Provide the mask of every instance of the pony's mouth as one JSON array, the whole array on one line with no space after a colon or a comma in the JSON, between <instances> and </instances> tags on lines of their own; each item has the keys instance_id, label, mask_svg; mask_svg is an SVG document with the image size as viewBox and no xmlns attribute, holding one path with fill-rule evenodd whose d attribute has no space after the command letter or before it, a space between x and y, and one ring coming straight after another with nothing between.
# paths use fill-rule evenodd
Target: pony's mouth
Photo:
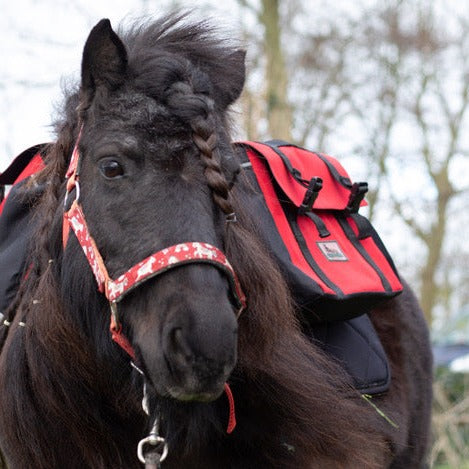
<instances>
[{"instance_id":1,"label":"pony's mouth","mask_svg":"<svg viewBox=\"0 0 469 469\"><path fill-rule=\"evenodd\" d=\"M221 389L216 391L210 392L209 391L196 393L188 393L180 389L176 388L172 388L168 390L170 397L176 400L184 402L195 402L206 403L211 402L219 398L223 392L224 388L222 384Z\"/></svg>"},{"instance_id":2,"label":"pony's mouth","mask_svg":"<svg viewBox=\"0 0 469 469\"><path fill-rule=\"evenodd\" d=\"M171 361L168 357L164 356L165 363L168 371L168 377L166 389L166 394L173 399L185 402L210 402L218 399L224 391L224 386L232 370L234 365L228 364L222 366L203 359L194 361L193 366L182 371L175 368Z\"/></svg>"}]
</instances>

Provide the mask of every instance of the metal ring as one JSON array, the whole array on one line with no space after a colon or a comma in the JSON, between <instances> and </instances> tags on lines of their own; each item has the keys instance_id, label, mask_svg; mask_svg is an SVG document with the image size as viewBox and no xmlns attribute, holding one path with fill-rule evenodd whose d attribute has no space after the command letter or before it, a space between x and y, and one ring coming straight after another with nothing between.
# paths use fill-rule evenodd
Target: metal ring
<instances>
[{"instance_id":1,"label":"metal ring","mask_svg":"<svg viewBox=\"0 0 469 469\"><path fill-rule=\"evenodd\" d=\"M75 180L75 188L76 190L75 201L78 202L80 197L80 188L79 181L77 180Z\"/></svg>"},{"instance_id":2,"label":"metal ring","mask_svg":"<svg viewBox=\"0 0 469 469\"><path fill-rule=\"evenodd\" d=\"M148 444L154 446L161 444L163 444L163 450L160 457L160 463L166 459L168 452L168 446L164 438L157 436L153 435L149 435L149 436L141 440L138 445L137 454L140 461L145 464L146 462L143 450L144 445Z\"/></svg>"},{"instance_id":3,"label":"metal ring","mask_svg":"<svg viewBox=\"0 0 469 469\"><path fill-rule=\"evenodd\" d=\"M73 190L74 187L75 189L75 201L78 202L80 195L80 187L79 182L80 181L76 180L74 181L74 185L71 190ZM64 210L66 209L68 201L68 198L71 191L69 191L67 190L65 194L64 201Z\"/></svg>"}]
</instances>

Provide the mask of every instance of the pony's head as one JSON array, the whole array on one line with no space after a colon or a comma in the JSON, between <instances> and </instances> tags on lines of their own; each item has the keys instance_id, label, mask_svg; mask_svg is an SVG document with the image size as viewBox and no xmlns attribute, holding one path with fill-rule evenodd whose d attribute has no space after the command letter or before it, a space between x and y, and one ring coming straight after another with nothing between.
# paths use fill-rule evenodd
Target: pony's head
<instances>
[{"instance_id":1,"label":"pony's head","mask_svg":"<svg viewBox=\"0 0 469 469\"><path fill-rule=\"evenodd\" d=\"M101 20L90 33L83 52L78 111L81 134L78 142L80 191L79 200L90 232L111 278L115 279L152 254L179 243L206 243L223 251L226 226L233 218L229 191L238 169L229 141L226 110L242 91L244 79L244 52L210 39L202 26L159 25L142 32L136 30L121 38L113 31L108 20ZM138 363L159 395L185 400L206 401L218 397L235 364L237 355L237 322L229 276L215 265L197 262L178 266L145 281L116 304L118 321L136 354ZM80 288L81 278L77 271L87 271L87 281L95 282L75 236L70 235L64 249L62 275L64 288ZM107 308L104 297L99 300Z\"/></svg>"}]
</instances>

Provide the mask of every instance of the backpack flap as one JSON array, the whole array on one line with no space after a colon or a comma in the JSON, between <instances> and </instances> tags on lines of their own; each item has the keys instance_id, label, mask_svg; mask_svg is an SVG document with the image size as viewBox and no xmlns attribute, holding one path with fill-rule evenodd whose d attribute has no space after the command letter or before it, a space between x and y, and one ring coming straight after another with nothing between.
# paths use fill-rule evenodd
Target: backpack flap
<instances>
[{"instance_id":1,"label":"backpack flap","mask_svg":"<svg viewBox=\"0 0 469 469\"><path fill-rule=\"evenodd\" d=\"M314 209L341 210L346 209L350 202L352 184L347 173L340 163L334 158L323 154L315 153L281 141L270 141L265 143L249 142L249 147L257 151L263 157L276 181L284 193L297 208L303 204L310 180L316 178L322 180L322 186L314 203ZM285 148L292 150L288 152L288 157L285 153ZM359 205L367 205L363 199Z\"/></svg>"},{"instance_id":2,"label":"backpack flap","mask_svg":"<svg viewBox=\"0 0 469 469\"><path fill-rule=\"evenodd\" d=\"M284 142L272 141L265 144L254 142L243 142L256 179L279 234L289 255L290 265L283 260L279 264L292 290L294 299L306 313L308 320L323 321L351 318L366 312L381 299L394 296L403 289L391 259L379 237L367 219L356 213L360 206L367 205L363 198L367 189L366 183L352 184L345 170L336 159L309 151ZM305 292L303 276L309 277L311 289ZM272 233L264 233L266 243L271 245Z\"/></svg>"}]
</instances>

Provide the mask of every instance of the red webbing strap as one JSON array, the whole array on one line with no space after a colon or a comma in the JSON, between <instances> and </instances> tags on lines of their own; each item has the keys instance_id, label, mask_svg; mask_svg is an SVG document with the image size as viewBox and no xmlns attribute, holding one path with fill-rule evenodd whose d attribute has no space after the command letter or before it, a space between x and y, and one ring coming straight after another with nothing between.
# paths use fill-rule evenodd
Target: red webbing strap
<instances>
[{"instance_id":1,"label":"red webbing strap","mask_svg":"<svg viewBox=\"0 0 469 469\"><path fill-rule=\"evenodd\" d=\"M64 214L64 228L67 232L66 236L68 239L68 230L70 226L75 234L81 246L95 277L97 283L98 289L101 293L105 292L107 283L109 282L110 278L101 256L93 239L90 234L81 208L76 200L75 200L68 212ZM116 312L112 311L110 324L111 338L135 360L135 352L132 346L128 340L122 333L122 327L117 321ZM111 310L113 310L112 303Z\"/></svg>"},{"instance_id":2,"label":"red webbing strap","mask_svg":"<svg viewBox=\"0 0 469 469\"><path fill-rule=\"evenodd\" d=\"M235 406L234 399L231 389L228 383L224 383L224 390L228 400L229 408L229 416L227 430L226 429L227 434L231 434L234 430L236 426Z\"/></svg>"},{"instance_id":3,"label":"red webbing strap","mask_svg":"<svg viewBox=\"0 0 469 469\"><path fill-rule=\"evenodd\" d=\"M74 232L93 272L100 292L104 294L106 285L109 280L109 276L101 256L93 238L91 236L81 208L76 199L68 211L64 213L64 219Z\"/></svg>"},{"instance_id":4,"label":"red webbing strap","mask_svg":"<svg viewBox=\"0 0 469 469\"><path fill-rule=\"evenodd\" d=\"M80 155L78 147L81 139L82 132L83 126L81 126L79 130L79 131L75 145L73 149L72 154L69 165L66 175L66 179L71 180L69 179L74 179L78 173L78 167Z\"/></svg>"},{"instance_id":5,"label":"red webbing strap","mask_svg":"<svg viewBox=\"0 0 469 469\"><path fill-rule=\"evenodd\" d=\"M118 302L129 292L148 279L165 272L175 267L190 263L208 263L222 270L227 276L230 282L238 310L243 310L246 306L246 299L235 273L231 265L224 254L216 247L207 243L197 242L187 242L165 248L153 254L135 265L130 269L115 280L109 278L106 285L106 296L110 302Z\"/></svg>"},{"instance_id":6,"label":"red webbing strap","mask_svg":"<svg viewBox=\"0 0 469 469\"><path fill-rule=\"evenodd\" d=\"M116 343L135 361L136 356L135 351L129 340L127 338L122 332L122 327L118 322L117 324L116 315L113 310L111 315L110 328L111 336L112 340Z\"/></svg>"}]
</instances>

